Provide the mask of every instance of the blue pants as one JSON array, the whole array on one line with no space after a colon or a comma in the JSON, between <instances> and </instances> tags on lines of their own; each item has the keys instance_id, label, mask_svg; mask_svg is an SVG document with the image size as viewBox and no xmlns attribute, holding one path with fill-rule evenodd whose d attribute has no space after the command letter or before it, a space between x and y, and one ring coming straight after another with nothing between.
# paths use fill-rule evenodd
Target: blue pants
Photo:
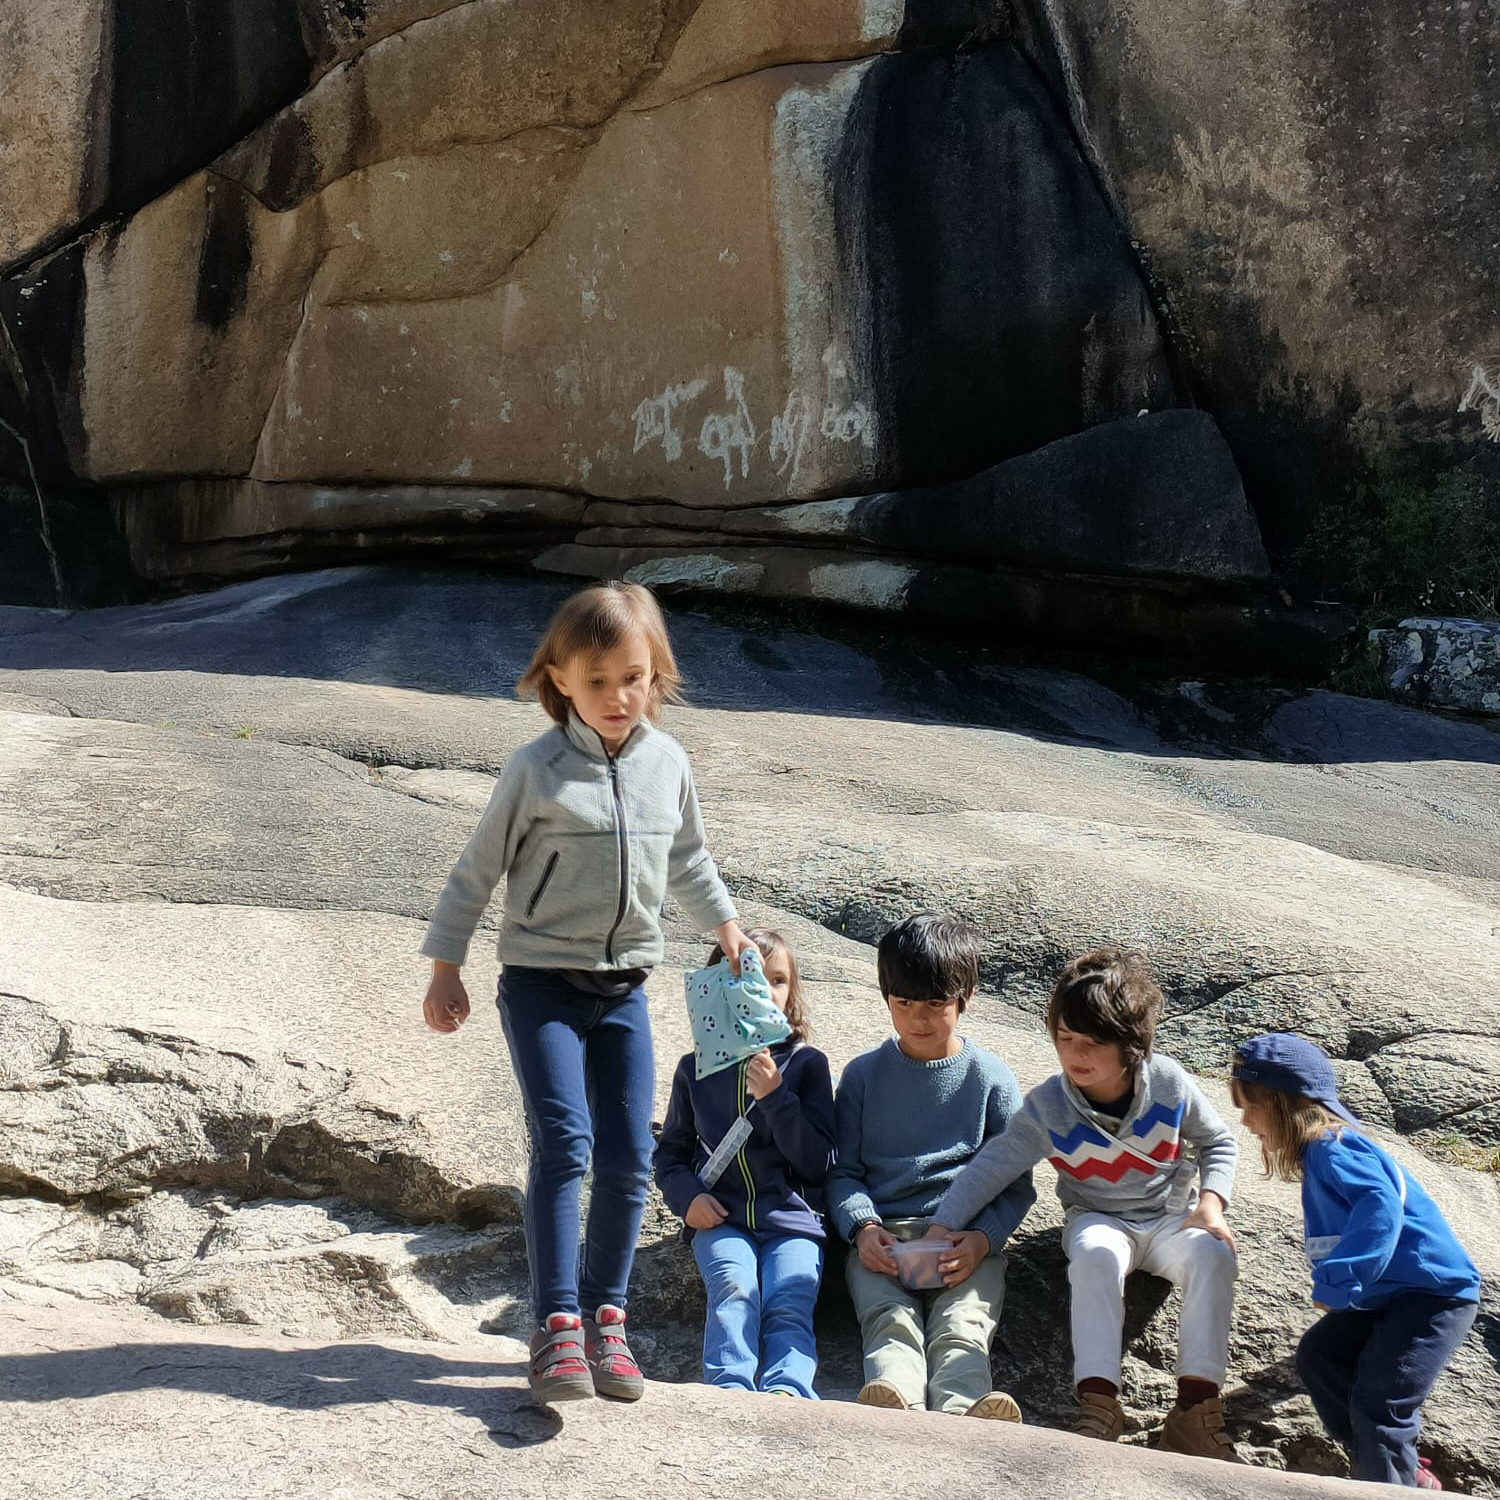
<instances>
[{"instance_id":1,"label":"blue pants","mask_svg":"<svg viewBox=\"0 0 1500 1500\"><path fill-rule=\"evenodd\" d=\"M1376 1310L1330 1310L1304 1334L1296 1353L1297 1370L1327 1431L1351 1454L1355 1479L1414 1486L1421 1407L1438 1376L1468 1333L1478 1309L1475 1303L1409 1291Z\"/></svg>"},{"instance_id":2,"label":"blue pants","mask_svg":"<svg viewBox=\"0 0 1500 1500\"><path fill-rule=\"evenodd\" d=\"M533 1315L539 1323L553 1312L593 1314L601 1303L624 1306L645 1201L653 1142L650 1133L654 1066L645 992L639 987L617 1001L583 993L554 971L506 967L500 977L497 1005L524 1106L530 1149L524 1217ZM592 1156L593 1179L579 1268L579 1207L581 1187Z\"/></svg>"},{"instance_id":3,"label":"blue pants","mask_svg":"<svg viewBox=\"0 0 1500 1500\"><path fill-rule=\"evenodd\" d=\"M712 1230L695 1232L692 1247L706 1286L707 1302L703 1351L704 1380L711 1385L750 1391L781 1391L816 1400L813 1384L817 1361L813 1319L823 1259L822 1243L800 1235L761 1240L727 1224Z\"/></svg>"}]
</instances>

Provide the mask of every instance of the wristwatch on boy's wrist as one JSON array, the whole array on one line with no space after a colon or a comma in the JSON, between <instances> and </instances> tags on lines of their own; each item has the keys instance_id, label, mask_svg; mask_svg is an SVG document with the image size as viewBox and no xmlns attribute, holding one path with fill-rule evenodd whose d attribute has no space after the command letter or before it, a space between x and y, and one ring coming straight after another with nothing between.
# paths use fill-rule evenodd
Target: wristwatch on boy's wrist
<instances>
[{"instance_id":1,"label":"wristwatch on boy's wrist","mask_svg":"<svg viewBox=\"0 0 1500 1500\"><path fill-rule=\"evenodd\" d=\"M850 1244L857 1243L858 1236L865 1228L873 1226L879 1227L881 1222L878 1218L869 1218L857 1224L851 1233L850 1238Z\"/></svg>"}]
</instances>

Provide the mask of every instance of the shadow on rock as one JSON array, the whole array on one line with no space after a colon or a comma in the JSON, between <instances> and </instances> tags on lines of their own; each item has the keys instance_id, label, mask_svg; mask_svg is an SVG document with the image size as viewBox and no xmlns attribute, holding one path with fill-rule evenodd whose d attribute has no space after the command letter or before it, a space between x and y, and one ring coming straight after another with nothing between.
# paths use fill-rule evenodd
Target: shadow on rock
<instances>
[{"instance_id":1,"label":"shadow on rock","mask_svg":"<svg viewBox=\"0 0 1500 1500\"><path fill-rule=\"evenodd\" d=\"M261 1349L187 1342L118 1344L95 1349L0 1355L0 1400L32 1402L87 1399L123 1392L154 1390L205 1393L292 1410L318 1411L343 1406L395 1401L440 1408L479 1420L495 1443L504 1448L526 1447L547 1441L561 1433L563 1421L554 1413L533 1405L526 1391L493 1383L501 1377L519 1377L526 1368L519 1360L451 1358L376 1344Z\"/></svg>"}]
</instances>

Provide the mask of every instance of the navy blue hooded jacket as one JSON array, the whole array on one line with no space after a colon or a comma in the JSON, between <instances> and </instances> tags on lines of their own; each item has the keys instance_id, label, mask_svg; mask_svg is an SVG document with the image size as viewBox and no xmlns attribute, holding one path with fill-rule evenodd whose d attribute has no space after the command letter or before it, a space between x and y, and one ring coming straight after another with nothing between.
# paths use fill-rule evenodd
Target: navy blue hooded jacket
<instances>
[{"instance_id":1,"label":"navy blue hooded jacket","mask_svg":"<svg viewBox=\"0 0 1500 1500\"><path fill-rule=\"evenodd\" d=\"M696 1195L709 1191L729 1212L724 1222L764 1239L793 1235L822 1239L822 1187L835 1158L833 1098L828 1060L820 1050L790 1039L768 1049L782 1076L782 1084L761 1100L754 1100L745 1087L747 1061L698 1080L693 1053L683 1056L675 1071L666 1118L653 1158L655 1179L670 1210L683 1218ZM710 1189L696 1174L737 1117L744 1112L754 1132Z\"/></svg>"}]
</instances>

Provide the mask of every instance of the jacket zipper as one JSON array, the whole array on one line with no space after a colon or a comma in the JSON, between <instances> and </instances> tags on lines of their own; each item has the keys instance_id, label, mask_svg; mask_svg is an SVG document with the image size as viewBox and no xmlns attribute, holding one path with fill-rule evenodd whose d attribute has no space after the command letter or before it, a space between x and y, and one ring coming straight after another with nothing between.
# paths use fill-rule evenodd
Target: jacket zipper
<instances>
[{"instance_id":1,"label":"jacket zipper","mask_svg":"<svg viewBox=\"0 0 1500 1500\"><path fill-rule=\"evenodd\" d=\"M525 914L527 918L531 917L553 874L559 858L559 851L554 851L548 858L541 877L533 892L525 909Z\"/></svg>"},{"instance_id":2,"label":"jacket zipper","mask_svg":"<svg viewBox=\"0 0 1500 1500\"><path fill-rule=\"evenodd\" d=\"M747 1228L752 1232L756 1231L755 1212L755 1191L753 1177L749 1168L746 1154L748 1142L738 1152L737 1158L746 1190L746 1218ZM748 1115L749 1101L747 1095L748 1058L739 1065L738 1093L739 1115L744 1116Z\"/></svg>"},{"instance_id":3,"label":"jacket zipper","mask_svg":"<svg viewBox=\"0 0 1500 1500\"><path fill-rule=\"evenodd\" d=\"M628 840L628 828L619 781L618 768L615 757L607 753L608 771L616 818L619 859L619 899L616 915L605 942L605 962L614 965L613 941L626 913L629 885Z\"/></svg>"}]
</instances>

